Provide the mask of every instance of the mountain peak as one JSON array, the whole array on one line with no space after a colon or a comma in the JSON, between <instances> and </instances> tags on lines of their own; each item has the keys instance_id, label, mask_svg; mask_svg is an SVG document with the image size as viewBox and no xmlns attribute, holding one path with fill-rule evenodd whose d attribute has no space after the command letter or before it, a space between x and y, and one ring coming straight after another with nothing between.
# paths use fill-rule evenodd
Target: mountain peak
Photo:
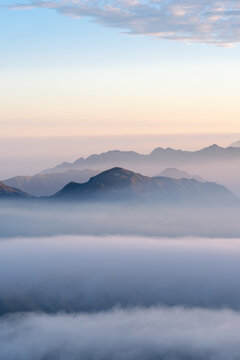
<instances>
[{"instance_id":1,"label":"mountain peak","mask_svg":"<svg viewBox=\"0 0 240 360\"><path fill-rule=\"evenodd\" d=\"M204 148L201 150L199 151L220 151L224 150L224 148L216 144L213 144L209 146L205 148Z\"/></svg>"},{"instance_id":2,"label":"mountain peak","mask_svg":"<svg viewBox=\"0 0 240 360\"><path fill-rule=\"evenodd\" d=\"M90 178L89 183L97 185L101 184L103 186L111 186L111 188L115 187L116 186L125 186L141 181L145 178L148 178L142 175L126 169L119 167L114 167L112 168L104 171L97 175Z\"/></svg>"},{"instance_id":3,"label":"mountain peak","mask_svg":"<svg viewBox=\"0 0 240 360\"><path fill-rule=\"evenodd\" d=\"M188 202L212 204L213 203L229 203L238 201L234 195L224 187L214 183L206 182L203 183L193 179L174 179L166 177L148 177L120 167L114 167L103 172L91 178L88 182L83 184L71 183L65 186L61 191L54 195L55 199L69 200L98 201L148 201L159 203L169 203Z\"/></svg>"},{"instance_id":4,"label":"mountain peak","mask_svg":"<svg viewBox=\"0 0 240 360\"><path fill-rule=\"evenodd\" d=\"M130 176L134 174L135 174L135 172L125 169L121 167L113 167L113 168L106 170L95 176L92 178L100 178L108 176L113 176L111 175L118 176Z\"/></svg>"}]
</instances>

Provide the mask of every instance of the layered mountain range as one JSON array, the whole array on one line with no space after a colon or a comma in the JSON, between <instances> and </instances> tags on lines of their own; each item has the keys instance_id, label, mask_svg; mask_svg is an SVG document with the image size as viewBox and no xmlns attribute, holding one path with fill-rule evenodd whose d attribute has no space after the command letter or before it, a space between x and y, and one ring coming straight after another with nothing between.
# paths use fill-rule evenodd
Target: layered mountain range
<instances>
[{"instance_id":1,"label":"layered mountain range","mask_svg":"<svg viewBox=\"0 0 240 360\"><path fill-rule=\"evenodd\" d=\"M87 182L83 183L70 182L54 195L49 197L35 198L39 201L49 200L52 201L56 200L67 201L92 201L97 202L102 201L107 202L112 201L119 202L138 202L142 201L153 202L159 204L166 204L189 203L197 205L201 204L210 205L215 205L238 204L239 201L237 197L223 186L210 182L201 182L194 179L175 179L168 177L161 176L155 177L148 177L135 172L118 167L114 167L90 178ZM22 191L0 183L0 196L6 198L26 199L31 196Z\"/></svg>"},{"instance_id":2,"label":"layered mountain range","mask_svg":"<svg viewBox=\"0 0 240 360\"><path fill-rule=\"evenodd\" d=\"M224 187L215 183L207 182L203 183L193 179L174 179L166 177L149 177L118 167L116 167L105 171L91 178L87 183L81 184L72 182L67 185L60 191L51 198L58 200L91 201L121 201L125 202L140 201L148 201L161 204L189 203L198 205L201 204L238 204L238 199L231 192Z\"/></svg>"},{"instance_id":3,"label":"layered mountain range","mask_svg":"<svg viewBox=\"0 0 240 360\"><path fill-rule=\"evenodd\" d=\"M81 158L72 163L63 163L52 169L47 170L33 176L18 176L1 182L1 196L10 197L26 198L30 195L37 196L43 196L58 199L98 199L124 200L129 199L167 201L194 201L198 202L202 199L216 202L219 198L221 202L236 199L234 195L223 186L218 185L217 183L225 185L231 190L240 190L240 148L236 147L223 148L215 145L196 151L187 151L157 148L148 155L139 154L133 151L111 151L97 155L92 155L85 159ZM185 165L180 169L172 166L165 168L165 165ZM198 175L191 175L195 169ZM207 183L204 179L211 180ZM187 171L188 167L192 171ZM125 170L127 168L132 170Z\"/></svg>"},{"instance_id":4,"label":"layered mountain range","mask_svg":"<svg viewBox=\"0 0 240 360\"><path fill-rule=\"evenodd\" d=\"M82 183L86 182L93 176L99 173L100 171L90 169L86 169L82 170L73 169L65 172L60 173L56 173L44 174L40 173L33 176L18 176L4 180L3 181L4 184L10 186L15 187L34 196L49 196L54 194L58 191L62 189L65 185L72 181Z\"/></svg>"},{"instance_id":5,"label":"layered mountain range","mask_svg":"<svg viewBox=\"0 0 240 360\"><path fill-rule=\"evenodd\" d=\"M149 154L145 155L132 151L122 151L116 150L90 156L86 158L80 158L72 163L62 163L53 168L45 170L34 176L19 176L9 179L1 180L4 184L18 188L34 196L48 196L53 194L72 181L82 183L88 181L90 177L102 171L115 167L120 167L130 169L135 172L141 173L150 177L158 175L179 179L182 178L195 179L201 181L204 179L224 185L240 197L240 147L236 146L232 146L224 148L217 145L213 145L196 151L185 151L181 150L157 148Z\"/></svg>"},{"instance_id":6,"label":"layered mountain range","mask_svg":"<svg viewBox=\"0 0 240 360\"><path fill-rule=\"evenodd\" d=\"M135 169L140 167L143 171L144 169L149 171L156 170L156 166L164 168L171 167L180 167L174 165L196 163L200 164L208 162L225 161L230 161L234 160L240 162L240 148L231 146L232 147L224 148L215 144L197 151L186 151L169 148L164 149L160 147L155 149L149 154L146 155L138 153L134 151L126 151L114 150L99 154L94 154L84 159L82 157L71 163L65 162L60 164L53 168L45 170L41 173L49 174L51 173L64 172L70 169L75 169L96 168L102 170L116 166L130 168L136 171Z\"/></svg>"}]
</instances>

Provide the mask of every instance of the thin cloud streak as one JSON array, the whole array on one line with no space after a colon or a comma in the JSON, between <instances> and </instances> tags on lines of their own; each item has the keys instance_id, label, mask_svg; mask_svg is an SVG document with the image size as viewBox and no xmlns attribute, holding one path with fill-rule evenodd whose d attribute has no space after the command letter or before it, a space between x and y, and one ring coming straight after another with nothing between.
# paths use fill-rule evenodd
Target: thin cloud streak
<instances>
[{"instance_id":1,"label":"thin cloud streak","mask_svg":"<svg viewBox=\"0 0 240 360\"><path fill-rule=\"evenodd\" d=\"M197 2L193 0L117 0L107 1L93 0L63 0L45 1L31 1L21 4L14 4L9 8L16 9L41 8L53 9L64 15L76 18L89 17L98 23L107 26L122 29L128 33L135 35L142 35L151 36L156 38L177 41L184 41L190 43L196 43L213 44L223 46L233 46L240 42L240 5L237 1L221 0L202 0Z\"/></svg>"}]
</instances>

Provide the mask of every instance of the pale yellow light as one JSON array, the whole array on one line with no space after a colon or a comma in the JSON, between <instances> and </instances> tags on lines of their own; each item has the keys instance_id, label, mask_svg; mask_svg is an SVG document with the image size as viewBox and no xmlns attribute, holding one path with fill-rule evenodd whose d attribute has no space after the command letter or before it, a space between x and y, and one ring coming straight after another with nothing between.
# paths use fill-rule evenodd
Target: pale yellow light
<instances>
[{"instance_id":1,"label":"pale yellow light","mask_svg":"<svg viewBox=\"0 0 240 360\"><path fill-rule=\"evenodd\" d=\"M6 73L1 76L0 90L1 100L0 114L1 136L60 136L83 135L159 134L217 133L227 133L240 132L240 105L238 97L239 80L234 67L227 72L215 66L203 66L199 68L195 66L182 67L165 64L158 67L143 69L134 67L125 69L111 68L94 68L72 69L68 71L60 69L52 70L27 70L21 73L17 72Z\"/></svg>"}]
</instances>

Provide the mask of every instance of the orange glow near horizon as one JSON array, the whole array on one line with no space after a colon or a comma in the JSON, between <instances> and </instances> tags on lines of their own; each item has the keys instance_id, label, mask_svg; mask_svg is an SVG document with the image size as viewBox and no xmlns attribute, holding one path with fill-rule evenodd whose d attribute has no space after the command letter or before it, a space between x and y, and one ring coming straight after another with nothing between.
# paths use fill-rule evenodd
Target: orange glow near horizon
<instances>
[{"instance_id":1,"label":"orange glow near horizon","mask_svg":"<svg viewBox=\"0 0 240 360\"><path fill-rule=\"evenodd\" d=\"M163 134L231 133L240 132L240 105L238 97L238 82L234 67L223 75L221 69L213 66L203 67L197 70L196 66L182 68L166 65L148 70L139 68L115 69L88 68L69 71L62 70L34 72L32 69L23 73L15 72L3 74L0 86L2 96L0 116L1 132L1 137L64 136L140 135Z\"/></svg>"}]
</instances>

